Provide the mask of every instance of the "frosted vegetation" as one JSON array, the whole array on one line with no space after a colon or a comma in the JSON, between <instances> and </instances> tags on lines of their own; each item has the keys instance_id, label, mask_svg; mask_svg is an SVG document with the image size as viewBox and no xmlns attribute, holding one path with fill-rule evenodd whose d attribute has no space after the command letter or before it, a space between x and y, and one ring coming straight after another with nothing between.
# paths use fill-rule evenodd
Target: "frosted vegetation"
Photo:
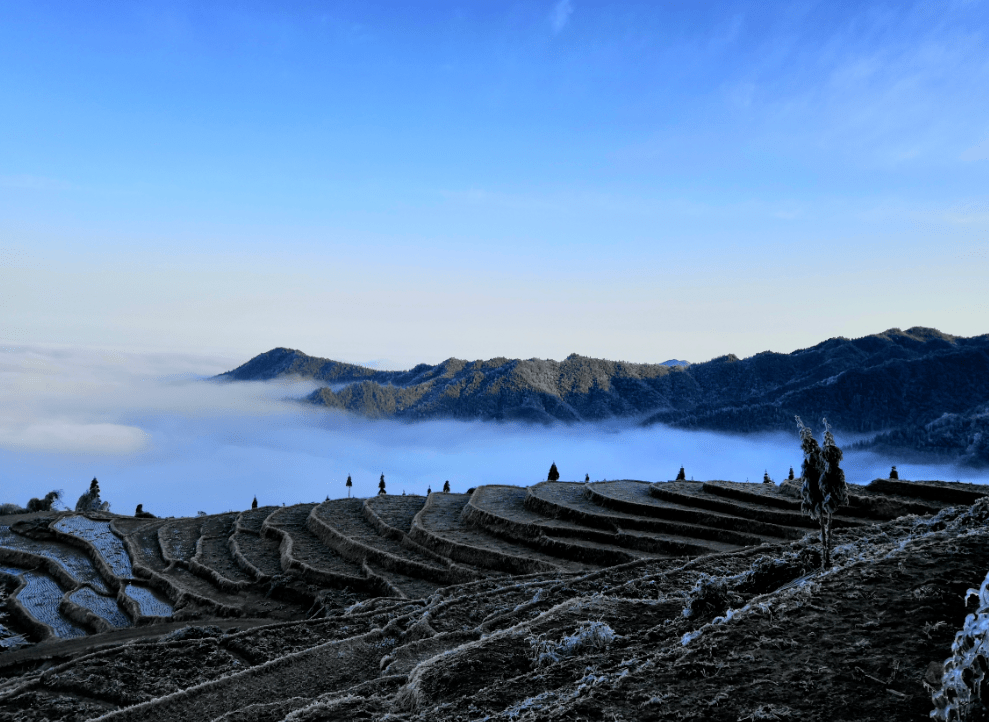
<instances>
[{"instance_id":1,"label":"frosted vegetation","mask_svg":"<svg viewBox=\"0 0 989 722\"><path fill-rule=\"evenodd\" d=\"M29 644L29 641L21 635L11 630L0 624L0 649L12 649Z\"/></svg>"},{"instance_id":2,"label":"frosted vegetation","mask_svg":"<svg viewBox=\"0 0 989 722\"><path fill-rule=\"evenodd\" d=\"M564 658L595 649L605 648L615 640L615 633L606 623L598 621L586 621L573 633L558 640L546 639L544 635L526 638L532 649L532 660L537 667L560 662Z\"/></svg>"},{"instance_id":3,"label":"frosted vegetation","mask_svg":"<svg viewBox=\"0 0 989 722\"><path fill-rule=\"evenodd\" d=\"M133 579L133 573L130 559L120 538L111 531L109 522L93 520L83 516L72 516L59 519L52 527L64 533L72 535L91 543L107 563L115 575L123 579Z\"/></svg>"},{"instance_id":4,"label":"frosted vegetation","mask_svg":"<svg viewBox=\"0 0 989 722\"><path fill-rule=\"evenodd\" d=\"M54 579L40 572L4 566L0 568L0 573L23 578L26 582L25 587L15 596L27 612L36 619L51 628L57 637L66 639L86 636L86 631L66 619L57 608L65 592Z\"/></svg>"},{"instance_id":5,"label":"frosted vegetation","mask_svg":"<svg viewBox=\"0 0 989 722\"><path fill-rule=\"evenodd\" d=\"M981 695L989 668L989 573L978 590L970 589L965 598L966 604L970 596L975 596L980 604L976 613L967 615L963 628L957 633L951 649L953 655L945 662L941 688L935 691L931 697L936 707L931 717L947 722L986 718L987 702Z\"/></svg>"}]
</instances>

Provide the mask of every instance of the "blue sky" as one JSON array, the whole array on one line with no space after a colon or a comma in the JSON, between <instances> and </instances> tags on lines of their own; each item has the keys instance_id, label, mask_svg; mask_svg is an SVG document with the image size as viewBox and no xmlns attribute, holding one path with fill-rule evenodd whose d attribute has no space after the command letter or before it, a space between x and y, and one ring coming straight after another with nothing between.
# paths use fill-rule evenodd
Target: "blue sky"
<instances>
[{"instance_id":1,"label":"blue sky","mask_svg":"<svg viewBox=\"0 0 989 722\"><path fill-rule=\"evenodd\" d=\"M989 7L986 2L888 3L563 2L542 3L0 2L0 341L19 346L49 344L154 352L199 353L242 360L280 344L328 357L402 367L449 358L596 356L646 362L794 350L835 335L858 336L896 326L926 325L964 336L986 333L989 262Z\"/></svg>"}]
</instances>

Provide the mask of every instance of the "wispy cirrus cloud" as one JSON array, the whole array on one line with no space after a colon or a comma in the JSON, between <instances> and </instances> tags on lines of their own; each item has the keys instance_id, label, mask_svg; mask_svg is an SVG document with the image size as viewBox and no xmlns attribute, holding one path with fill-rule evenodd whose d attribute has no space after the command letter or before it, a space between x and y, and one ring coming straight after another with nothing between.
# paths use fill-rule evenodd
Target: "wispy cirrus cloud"
<instances>
[{"instance_id":1,"label":"wispy cirrus cloud","mask_svg":"<svg viewBox=\"0 0 989 722\"><path fill-rule=\"evenodd\" d=\"M959 157L959 159L965 162L971 162L976 161L989 160L989 137L981 142L963 151Z\"/></svg>"},{"instance_id":2,"label":"wispy cirrus cloud","mask_svg":"<svg viewBox=\"0 0 989 722\"><path fill-rule=\"evenodd\" d=\"M553 7L550 17L550 22L554 33L560 33L569 21L570 17L573 12L573 4L571 0L559 0Z\"/></svg>"}]
</instances>

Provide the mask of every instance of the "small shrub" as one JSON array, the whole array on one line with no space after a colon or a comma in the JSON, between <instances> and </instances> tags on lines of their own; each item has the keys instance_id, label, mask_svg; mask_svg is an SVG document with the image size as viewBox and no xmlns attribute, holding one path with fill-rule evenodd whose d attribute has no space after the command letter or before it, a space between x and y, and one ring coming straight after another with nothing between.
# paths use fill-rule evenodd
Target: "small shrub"
<instances>
[{"instance_id":1,"label":"small shrub","mask_svg":"<svg viewBox=\"0 0 989 722\"><path fill-rule=\"evenodd\" d=\"M682 613L685 618L706 619L725 614L728 609L742 601L742 597L733 590L729 579L725 577L715 577L703 572L695 583L694 587L688 592L687 604Z\"/></svg>"},{"instance_id":2,"label":"small shrub","mask_svg":"<svg viewBox=\"0 0 989 722\"><path fill-rule=\"evenodd\" d=\"M27 506L27 512L49 511L52 510L54 503L62 498L63 491L59 490L52 490L41 499L35 498L30 499Z\"/></svg>"},{"instance_id":3,"label":"small shrub","mask_svg":"<svg viewBox=\"0 0 989 722\"><path fill-rule=\"evenodd\" d=\"M584 621L574 633L559 640L546 640L543 636L527 638L532 651L532 661L535 666L556 663L563 659L588 650L605 648L614 641L616 634L606 623L598 621Z\"/></svg>"}]
</instances>

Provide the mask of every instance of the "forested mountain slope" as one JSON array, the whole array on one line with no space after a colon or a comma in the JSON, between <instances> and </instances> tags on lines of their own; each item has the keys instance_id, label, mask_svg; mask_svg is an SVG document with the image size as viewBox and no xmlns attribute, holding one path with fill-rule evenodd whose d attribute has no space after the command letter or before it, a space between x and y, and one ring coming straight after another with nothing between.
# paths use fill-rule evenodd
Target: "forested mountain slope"
<instances>
[{"instance_id":1,"label":"forested mountain slope","mask_svg":"<svg viewBox=\"0 0 989 722\"><path fill-rule=\"evenodd\" d=\"M877 434L873 445L940 453L974 464L989 463L989 335L967 338L952 336L933 329L916 327L903 331L895 329L856 339L836 338L787 354L766 351L744 359L729 354L704 363L639 364L588 358L573 354L563 361L501 358L471 362L453 358L436 365L421 364L407 371L384 371L308 356L292 349L276 348L219 377L232 380L263 380L295 375L328 383L307 398L310 402L374 417L411 419L439 418L581 422L619 418L691 428L744 432L791 429L794 414L814 420L824 416L844 432Z\"/></svg>"}]
</instances>

